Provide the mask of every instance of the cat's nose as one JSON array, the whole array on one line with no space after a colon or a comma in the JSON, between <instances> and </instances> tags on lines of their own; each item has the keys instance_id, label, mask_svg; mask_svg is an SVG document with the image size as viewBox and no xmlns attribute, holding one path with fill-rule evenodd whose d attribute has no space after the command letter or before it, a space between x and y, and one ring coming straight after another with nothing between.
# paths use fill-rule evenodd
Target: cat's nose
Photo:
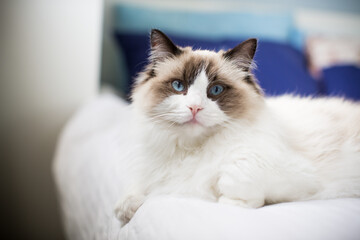
<instances>
[{"instance_id":1,"label":"cat's nose","mask_svg":"<svg viewBox=\"0 0 360 240\"><path fill-rule=\"evenodd\" d=\"M188 107L192 113L192 114L194 117L197 113L198 112L203 109L203 108L197 105L191 105L193 106L188 106Z\"/></svg>"}]
</instances>

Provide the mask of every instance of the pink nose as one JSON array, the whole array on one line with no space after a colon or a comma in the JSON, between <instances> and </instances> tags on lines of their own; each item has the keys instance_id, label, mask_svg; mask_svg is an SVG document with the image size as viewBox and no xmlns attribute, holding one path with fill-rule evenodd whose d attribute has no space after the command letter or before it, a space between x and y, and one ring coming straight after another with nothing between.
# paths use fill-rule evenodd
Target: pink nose
<instances>
[{"instance_id":1,"label":"pink nose","mask_svg":"<svg viewBox=\"0 0 360 240\"><path fill-rule=\"evenodd\" d=\"M194 117L197 113L198 112L204 108L200 108L202 107L195 105L191 105L193 106L188 106L188 107L192 113L192 114Z\"/></svg>"}]
</instances>

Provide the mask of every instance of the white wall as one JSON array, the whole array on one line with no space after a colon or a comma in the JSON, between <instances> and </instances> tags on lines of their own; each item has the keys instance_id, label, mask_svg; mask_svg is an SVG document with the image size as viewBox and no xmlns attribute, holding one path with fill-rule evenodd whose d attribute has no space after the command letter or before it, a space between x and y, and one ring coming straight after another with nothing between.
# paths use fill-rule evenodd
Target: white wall
<instances>
[{"instance_id":1,"label":"white wall","mask_svg":"<svg viewBox=\"0 0 360 240\"><path fill-rule=\"evenodd\" d=\"M100 71L100 57L103 5L102 0L18 0L14 1L1 1L0 6L0 100L1 116L0 120L1 184L6 191L6 212L8 232L16 239L63 239L61 231L57 204L51 171L51 164L57 137L63 125L79 106L89 99L95 96L98 91Z\"/></svg>"}]
</instances>

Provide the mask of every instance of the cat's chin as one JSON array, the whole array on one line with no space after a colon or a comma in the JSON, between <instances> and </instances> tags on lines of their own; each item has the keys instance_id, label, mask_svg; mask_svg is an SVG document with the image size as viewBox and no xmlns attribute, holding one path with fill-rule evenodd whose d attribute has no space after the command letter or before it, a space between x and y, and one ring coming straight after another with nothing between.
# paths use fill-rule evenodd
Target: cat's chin
<instances>
[{"instance_id":1,"label":"cat's chin","mask_svg":"<svg viewBox=\"0 0 360 240\"><path fill-rule=\"evenodd\" d=\"M192 139L200 137L209 135L211 133L215 133L213 132L219 130L218 125L207 124L201 120L193 118L194 119L187 120L183 122L166 122L168 123L162 126L166 126L163 130L182 137Z\"/></svg>"},{"instance_id":2,"label":"cat's chin","mask_svg":"<svg viewBox=\"0 0 360 240\"><path fill-rule=\"evenodd\" d=\"M201 122L195 119L193 119L181 124L180 128L182 133L182 134L186 134L187 136L191 138L194 137L199 137L203 135L207 135L205 134L210 131L209 127L204 124Z\"/></svg>"},{"instance_id":3,"label":"cat's chin","mask_svg":"<svg viewBox=\"0 0 360 240\"><path fill-rule=\"evenodd\" d=\"M184 123L184 124L189 125L194 127L197 126L202 126L204 125L195 118L194 118L190 120Z\"/></svg>"}]
</instances>

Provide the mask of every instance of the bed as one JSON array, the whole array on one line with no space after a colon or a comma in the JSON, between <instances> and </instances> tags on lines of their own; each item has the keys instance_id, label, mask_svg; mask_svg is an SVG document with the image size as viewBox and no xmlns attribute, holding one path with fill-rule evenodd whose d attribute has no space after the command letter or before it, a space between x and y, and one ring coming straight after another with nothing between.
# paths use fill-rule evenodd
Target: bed
<instances>
[{"instance_id":1,"label":"bed","mask_svg":"<svg viewBox=\"0 0 360 240\"><path fill-rule=\"evenodd\" d=\"M59 194L64 223L68 239L106 239L111 240L126 239L131 240L140 239L157 240L180 239L311 239L322 239L326 240L337 239L359 239L360 233L360 199L340 199L276 204L257 209L244 209L239 207L204 201L199 199L183 198L168 196L162 196L151 198L141 207L130 222L122 228L120 223L114 216L113 210L116 202L123 194L123 189L129 180L127 164L131 159L132 147L136 143L131 137L131 131L128 127L131 120L128 103L113 94L107 93L100 96L85 106L73 117L64 130L59 142L54 164L54 172Z\"/></svg>"}]
</instances>

